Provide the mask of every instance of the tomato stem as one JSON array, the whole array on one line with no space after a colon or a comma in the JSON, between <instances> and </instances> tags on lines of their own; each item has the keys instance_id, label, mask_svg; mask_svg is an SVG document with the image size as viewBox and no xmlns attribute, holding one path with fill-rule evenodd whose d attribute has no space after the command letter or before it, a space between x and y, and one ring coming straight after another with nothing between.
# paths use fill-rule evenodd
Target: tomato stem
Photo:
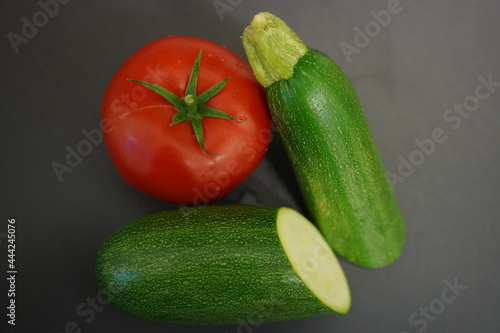
<instances>
[{"instance_id":1,"label":"tomato stem","mask_svg":"<svg viewBox=\"0 0 500 333\"><path fill-rule=\"evenodd\" d=\"M185 92L184 97L180 97L166 89L155 84L139 80L127 79L133 82L139 83L162 96L176 108L177 112L174 116L170 125L171 126L183 121L189 121L193 130L195 138L203 150L208 154L219 155L219 153L211 153L205 149L204 140L204 130L202 124L202 118L208 117L232 120L238 123L244 122L246 119L239 121L227 113L205 105L211 99L222 90L225 85L230 78L226 78L221 81L197 96L196 93L197 82L202 54L202 48L200 51L194 63Z\"/></svg>"},{"instance_id":2,"label":"tomato stem","mask_svg":"<svg viewBox=\"0 0 500 333\"><path fill-rule=\"evenodd\" d=\"M191 94L184 96L184 102L188 105L190 105L195 104L196 100L194 96Z\"/></svg>"}]
</instances>

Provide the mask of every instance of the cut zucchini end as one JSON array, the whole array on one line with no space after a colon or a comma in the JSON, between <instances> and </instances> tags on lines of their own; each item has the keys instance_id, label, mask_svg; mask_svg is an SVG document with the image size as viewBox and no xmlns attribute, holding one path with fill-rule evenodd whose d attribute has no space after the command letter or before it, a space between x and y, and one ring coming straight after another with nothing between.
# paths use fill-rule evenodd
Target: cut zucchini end
<instances>
[{"instance_id":1,"label":"cut zucchini end","mask_svg":"<svg viewBox=\"0 0 500 333\"><path fill-rule=\"evenodd\" d=\"M311 222L295 210L290 208L283 207L279 209L277 217L277 232L285 252L294 270L297 274L316 297L324 304L335 312L341 314L345 314L349 312L351 305L351 298L350 289L344 272L337 258L321 234Z\"/></svg>"}]
</instances>

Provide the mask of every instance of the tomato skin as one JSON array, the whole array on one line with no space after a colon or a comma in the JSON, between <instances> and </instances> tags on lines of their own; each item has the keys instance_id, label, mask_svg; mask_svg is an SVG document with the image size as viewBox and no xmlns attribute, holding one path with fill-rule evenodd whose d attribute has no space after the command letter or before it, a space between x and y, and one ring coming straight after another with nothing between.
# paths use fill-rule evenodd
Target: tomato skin
<instances>
[{"instance_id":1,"label":"tomato skin","mask_svg":"<svg viewBox=\"0 0 500 333\"><path fill-rule=\"evenodd\" d=\"M242 57L225 47L197 37L171 35L156 40L140 48L119 68L106 89L102 103L101 120L110 124L104 134L105 143L110 157L121 177L134 188L148 195L176 204L195 205L219 199L232 190L251 174L265 154L272 137L271 120L267 107L264 90L254 77L252 70ZM194 62L201 48L203 50L196 90L198 95L227 77L231 78L221 90L206 105L222 111L243 122L239 123L232 120L206 117L202 119L207 151L220 154L215 156L204 151L196 140L190 123L185 121L169 126L177 110L159 94L129 79L141 80L159 85L182 98L184 94Z\"/></svg>"}]
</instances>

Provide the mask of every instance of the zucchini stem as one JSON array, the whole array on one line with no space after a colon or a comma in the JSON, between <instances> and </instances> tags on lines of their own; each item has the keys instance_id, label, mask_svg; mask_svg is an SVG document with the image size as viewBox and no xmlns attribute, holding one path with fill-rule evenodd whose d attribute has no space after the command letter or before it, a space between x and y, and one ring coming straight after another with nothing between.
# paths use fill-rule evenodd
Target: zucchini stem
<instances>
[{"instance_id":1,"label":"zucchini stem","mask_svg":"<svg viewBox=\"0 0 500 333\"><path fill-rule=\"evenodd\" d=\"M257 79L264 87L268 87L273 83L282 79L288 79L292 77L294 68L299 59L308 51L307 47L287 24L279 18L272 14L267 12L261 12L254 16L249 26L246 27L242 36L244 48L251 66Z\"/></svg>"}]
</instances>

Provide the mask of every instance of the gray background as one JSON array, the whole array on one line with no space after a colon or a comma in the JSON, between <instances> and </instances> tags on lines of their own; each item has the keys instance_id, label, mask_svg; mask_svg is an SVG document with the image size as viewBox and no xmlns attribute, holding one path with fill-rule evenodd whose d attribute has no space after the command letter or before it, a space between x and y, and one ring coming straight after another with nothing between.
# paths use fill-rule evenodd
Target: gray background
<instances>
[{"instance_id":1,"label":"gray background","mask_svg":"<svg viewBox=\"0 0 500 333\"><path fill-rule=\"evenodd\" d=\"M356 38L356 27L376 29L371 11L386 9L392 0L338 1L252 1L220 0L230 6L220 17L212 1L71 1L60 8L27 44L21 44L17 55L6 36L10 31L20 35L23 17L31 18L42 8L34 1L0 1L0 6L0 59L1 87L0 150L2 158L0 177L0 263L2 332L65 332L66 323L74 321L82 332L418 332L497 332L500 327L499 198L500 87L495 87L459 125L447 110L465 102L473 102L481 77L500 82L500 1L459 1L401 0L398 13L363 45ZM353 307L348 315L248 326L189 327L146 322L126 315L107 304L91 317L76 313L80 305L98 294L93 268L98 246L110 233L125 222L145 214L175 207L137 192L120 180L101 143L60 183L51 167L53 161L65 162L66 146L74 147L84 138L82 131L98 128L101 96L111 76L133 51L154 39L171 33L207 38L243 54L240 35L255 13L268 10L284 19L309 46L327 52L344 70L359 93L387 171L401 177L394 190L407 224L408 236L404 254L394 265L376 270L364 269L342 261L352 289ZM305 212L279 138L275 138L261 166L239 187L222 201L291 206ZM17 219L17 324L15 329L6 325L6 234L8 217ZM423 159L415 140L425 141L440 127L447 139L435 145L434 151ZM440 301L442 293L451 298L446 281L464 286L449 305ZM353 45L363 46L348 59L342 51L342 43ZM402 159L418 162L412 170L398 168ZM419 312L431 306L437 314L427 319Z\"/></svg>"}]
</instances>

